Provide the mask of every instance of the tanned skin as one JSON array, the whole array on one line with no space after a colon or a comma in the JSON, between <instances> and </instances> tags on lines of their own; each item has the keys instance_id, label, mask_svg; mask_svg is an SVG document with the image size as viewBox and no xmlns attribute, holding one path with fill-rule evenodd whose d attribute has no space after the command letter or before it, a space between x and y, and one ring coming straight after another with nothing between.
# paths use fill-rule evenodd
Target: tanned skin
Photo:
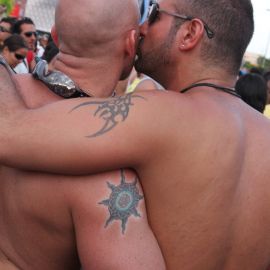
<instances>
[{"instance_id":1,"label":"tanned skin","mask_svg":"<svg viewBox=\"0 0 270 270\"><path fill-rule=\"evenodd\" d=\"M0 268L5 270L20 269L56 269L108 269L157 269L164 270L165 268L161 253L155 238L148 224L143 193L137 177L131 170L122 170L98 175L75 177L27 171L10 167L0 166L1 188L1 204L0 211L1 215L0 228L1 239L0 252ZM20 94L29 108L38 108L61 99L40 83L31 78L31 76L19 75L17 79Z\"/></svg>"},{"instance_id":2,"label":"tanned skin","mask_svg":"<svg viewBox=\"0 0 270 270\"><path fill-rule=\"evenodd\" d=\"M5 123L3 127L8 135L7 140L15 144L10 150L4 140L1 145L3 162L13 164L25 168L33 168L48 171L81 174L124 167L133 167L137 172L143 187L149 212L149 221L163 252L168 270L237 270L241 269L250 270L268 269L270 261L270 242L269 235L270 217L269 212L270 164L270 122L265 117L248 106L237 96L209 87L197 87L181 95L180 90L196 83L211 83L232 88L235 84L237 76L236 69L233 73L228 66L209 64L201 55L201 49L206 38L205 25L199 18L187 20L176 30L170 44L166 43L171 33L174 17L160 11L155 22L150 25L146 24L141 28L141 35L144 39L141 46L142 63L149 64L148 74L159 80L169 91L165 92L142 92L112 99L94 99L59 102L45 107L38 111L28 111L12 98L18 107L6 121L19 127L13 130ZM176 3L180 6L186 1L160 0L160 9L176 13ZM54 162L62 157L66 157L61 165ZM248 2L238 1L241 5ZM48 122L46 129L42 125ZM30 158L37 154L35 160ZM15 88L10 84L11 91ZM37 144L42 151L37 150Z\"/></svg>"}]
</instances>

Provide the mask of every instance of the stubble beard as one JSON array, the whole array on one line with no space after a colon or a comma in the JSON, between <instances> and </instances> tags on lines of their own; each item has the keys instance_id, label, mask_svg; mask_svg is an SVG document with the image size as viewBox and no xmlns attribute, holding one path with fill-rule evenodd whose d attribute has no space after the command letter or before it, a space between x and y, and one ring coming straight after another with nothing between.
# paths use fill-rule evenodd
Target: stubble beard
<instances>
[{"instance_id":1,"label":"stubble beard","mask_svg":"<svg viewBox=\"0 0 270 270\"><path fill-rule=\"evenodd\" d=\"M143 52L141 48L141 46L139 46L138 51L138 57L135 62L135 67L138 72L143 73L151 77L156 77L155 75L168 65L170 64L170 56L171 44L170 44L166 41L159 46L147 52Z\"/></svg>"},{"instance_id":2,"label":"stubble beard","mask_svg":"<svg viewBox=\"0 0 270 270\"><path fill-rule=\"evenodd\" d=\"M151 77L158 82L164 72L171 63L172 61L171 56L171 52L173 44L175 40L176 30L175 26L173 26L162 44L152 49L148 49L148 51L143 52L143 47L144 39L140 40L137 51L137 58L135 62L135 68L138 72L143 73Z\"/></svg>"}]
</instances>

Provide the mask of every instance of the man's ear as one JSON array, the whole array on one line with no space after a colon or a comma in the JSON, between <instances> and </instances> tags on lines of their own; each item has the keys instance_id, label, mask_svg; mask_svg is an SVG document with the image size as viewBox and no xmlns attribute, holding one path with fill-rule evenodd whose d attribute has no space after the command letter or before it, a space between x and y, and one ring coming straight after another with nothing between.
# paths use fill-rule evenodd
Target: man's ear
<instances>
[{"instance_id":1,"label":"man's ear","mask_svg":"<svg viewBox=\"0 0 270 270\"><path fill-rule=\"evenodd\" d=\"M59 47L58 37L55 25L54 24L51 30L51 35L54 42L57 47Z\"/></svg>"},{"instance_id":2,"label":"man's ear","mask_svg":"<svg viewBox=\"0 0 270 270\"><path fill-rule=\"evenodd\" d=\"M194 48L198 45L203 37L204 33L204 25L202 21L196 18L186 22L181 26L180 35L178 39L178 49L182 51L187 50L193 49Z\"/></svg>"},{"instance_id":3,"label":"man's ear","mask_svg":"<svg viewBox=\"0 0 270 270\"><path fill-rule=\"evenodd\" d=\"M125 41L125 50L127 55L133 58L134 56L135 58L136 51L138 40L138 34L136 30L134 29L129 31Z\"/></svg>"}]
</instances>

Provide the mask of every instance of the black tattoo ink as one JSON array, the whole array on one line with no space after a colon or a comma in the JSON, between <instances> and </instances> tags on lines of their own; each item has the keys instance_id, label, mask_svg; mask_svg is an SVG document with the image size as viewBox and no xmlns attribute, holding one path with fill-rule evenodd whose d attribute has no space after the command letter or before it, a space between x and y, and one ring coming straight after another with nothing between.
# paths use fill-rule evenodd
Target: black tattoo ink
<instances>
[{"instance_id":1,"label":"black tattoo ink","mask_svg":"<svg viewBox=\"0 0 270 270\"><path fill-rule=\"evenodd\" d=\"M119 186L115 186L108 182L107 183L108 186L112 191L109 199L104 200L98 203L107 206L110 214L110 216L106 222L105 229L112 221L117 220L121 220L122 224L122 234L124 234L126 227L127 222L129 217L133 215L136 217L141 217L137 210L138 205L139 201L143 199L143 196L139 192L138 188L136 186L138 180L136 177L133 183L126 183L124 173L121 169L121 182Z\"/></svg>"},{"instance_id":2,"label":"black tattoo ink","mask_svg":"<svg viewBox=\"0 0 270 270\"><path fill-rule=\"evenodd\" d=\"M85 106L98 105L99 105L97 109L94 114L94 116L98 116L99 118L103 119L105 123L101 129L95 133L91 135L87 136L88 138L95 137L102 135L107 132L111 130L121 122L124 122L128 116L128 115L130 111L130 107L134 105L134 103L132 103L132 99L135 98L140 98L145 100L145 98L141 96L132 94L127 94L127 95L114 98L108 101L92 101L83 103L77 106L71 110L71 112Z\"/></svg>"}]
</instances>

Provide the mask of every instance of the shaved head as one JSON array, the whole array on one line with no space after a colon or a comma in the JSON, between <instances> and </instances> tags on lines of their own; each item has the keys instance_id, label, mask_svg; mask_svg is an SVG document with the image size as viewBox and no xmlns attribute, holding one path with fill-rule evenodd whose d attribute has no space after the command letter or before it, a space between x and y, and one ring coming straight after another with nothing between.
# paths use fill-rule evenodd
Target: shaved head
<instances>
[{"instance_id":1,"label":"shaved head","mask_svg":"<svg viewBox=\"0 0 270 270\"><path fill-rule=\"evenodd\" d=\"M86 57L94 55L104 54L104 50L109 49L115 46L115 44L127 31L138 27L139 17L139 13L138 0L115 0L111 1L103 0L59 0L56 10L55 23L59 41L59 47L60 51L80 57ZM110 51L106 51L108 54Z\"/></svg>"}]
</instances>

